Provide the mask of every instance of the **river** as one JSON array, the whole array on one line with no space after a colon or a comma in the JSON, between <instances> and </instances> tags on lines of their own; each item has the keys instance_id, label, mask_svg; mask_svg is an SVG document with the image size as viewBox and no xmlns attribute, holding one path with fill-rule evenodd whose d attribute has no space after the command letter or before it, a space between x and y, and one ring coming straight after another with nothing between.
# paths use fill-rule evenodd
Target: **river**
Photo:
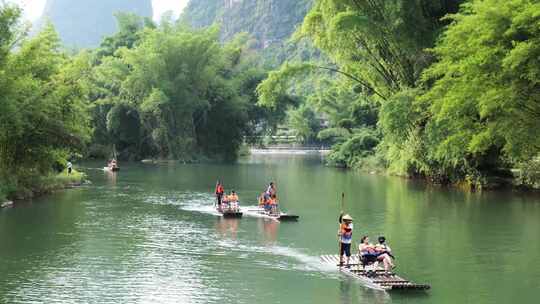
<instances>
[{"instance_id":1,"label":"river","mask_svg":"<svg viewBox=\"0 0 540 304\"><path fill-rule=\"evenodd\" d=\"M344 303L537 303L537 293L540 287L540 200L537 196L506 192L476 194L439 188L408 180L323 167L320 156L290 155L254 155L235 164L172 164L168 165L124 164L120 173L113 175L92 168L103 167L101 163L85 163L92 185L64 191L29 202L19 203L15 208L0 210L0 303L304 303L317 304ZM357 281L341 274L333 267L321 264L318 256L337 252L336 234L339 198L345 192L345 210L355 218L354 242L366 233L373 240L380 234L385 235L396 256L397 272L414 281L433 285L429 292L383 292L367 289ZM225 220L212 213L213 197L211 193L218 177L222 179L227 190L236 189L244 206L255 204L257 195L271 179L276 181L282 207L301 216L298 222L279 222L246 216L239 220Z\"/></svg>"}]
</instances>

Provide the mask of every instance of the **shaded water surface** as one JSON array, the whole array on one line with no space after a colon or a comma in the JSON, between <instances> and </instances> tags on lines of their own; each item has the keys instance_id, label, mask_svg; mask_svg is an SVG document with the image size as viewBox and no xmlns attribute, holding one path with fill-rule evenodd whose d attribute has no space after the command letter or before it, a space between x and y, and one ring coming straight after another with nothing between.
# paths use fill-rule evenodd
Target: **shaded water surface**
<instances>
[{"instance_id":1,"label":"shaded water surface","mask_svg":"<svg viewBox=\"0 0 540 304\"><path fill-rule=\"evenodd\" d=\"M0 211L0 303L352 303L535 303L540 284L540 201L538 197L506 193L471 194L431 187L398 178L375 176L323 167L318 156L251 156L237 164L157 165L123 164L122 171L115 176L93 169L104 165L96 163L85 164L93 185L62 192ZM386 293L366 289L361 284L338 273L335 268L320 264L318 255L336 252L337 217L340 192L346 192L345 208L355 219L355 242L365 233L374 239L380 234L385 234L397 257L398 272L415 281L431 283L433 289L426 293ZM214 215L212 191L217 177L223 178L227 190L236 189L244 206L255 204L257 195L269 180L276 180L283 207L301 216L299 223L280 223L260 218L245 217L240 220L224 220Z\"/></svg>"}]
</instances>

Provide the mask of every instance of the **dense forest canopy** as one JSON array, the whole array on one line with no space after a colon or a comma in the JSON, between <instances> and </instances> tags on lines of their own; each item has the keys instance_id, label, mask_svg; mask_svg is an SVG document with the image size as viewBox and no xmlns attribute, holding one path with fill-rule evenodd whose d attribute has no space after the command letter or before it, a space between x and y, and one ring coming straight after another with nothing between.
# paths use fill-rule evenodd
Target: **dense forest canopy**
<instances>
[{"instance_id":1,"label":"dense forest canopy","mask_svg":"<svg viewBox=\"0 0 540 304\"><path fill-rule=\"evenodd\" d=\"M316 70L329 70L340 76L337 80L321 83L317 91L307 99L310 104L329 118L331 127L320 132L318 136L338 141L328 159L336 165L371 169L384 168L394 174L423 176L438 182L465 182L472 187L482 187L496 184L511 176L510 169L520 168L518 182L531 185L538 174L539 145L538 59L537 41L540 12L537 1L500 1L448 1L318 0L295 35L309 38L332 62L328 65L312 62L297 64L286 63L278 70L271 73L258 89L261 104L271 107L281 107L282 96L291 94L290 84Z\"/></svg>"},{"instance_id":2,"label":"dense forest canopy","mask_svg":"<svg viewBox=\"0 0 540 304\"><path fill-rule=\"evenodd\" d=\"M69 53L59 37L65 35L62 23L55 21L43 24L37 34L29 38L17 7L2 3L0 10L0 197L31 189L75 157L118 157L122 159L163 158L185 160L234 160L242 143L259 143L265 135L273 134L284 124L300 143L331 143L332 151L326 160L332 165L418 177L441 183L457 183L479 188L510 183L530 187L540 187L540 75L540 2L530 0L391 0L241 1L190 1L179 21L165 18L158 24L147 18L149 2L130 2L129 12L137 6L140 14L117 13L116 32L102 38L95 49ZM108 3L93 7L88 14L115 9ZM70 30L90 33L74 25ZM66 2L50 1L49 7Z\"/></svg>"},{"instance_id":3,"label":"dense forest canopy","mask_svg":"<svg viewBox=\"0 0 540 304\"><path fill-rule=\"evenodd\" d=\"M47 25L38 35L31 39L24 38L24 27L19 23L20 9L10 5L3 5L0 9L0 166L0 195L22 189L30 188L43 176L47 175L56 163L65 159L70 153L81 151L85 144L89 140L90 128L87 106L87 88L83 79L90 69L86 54L82 52L79 56L71 57L62 52L59 38L51 25Z\"/></svg>"},{"instance_id":4,"label":"dense forest canopy","mask_svg":"<svg viewBox=\"0 0 540 304\"><path fill-rule=\"evenodd\" d=\"M114 145L122 158L158 157L190 160L202 155L214 158L234 159L252 118L248 114L256 103L256 96L252 93L256 84L263 78L262 72L253 67L242 37L224 45L219 44L219 30L215 28L196 30L172 23L164 22L158 27L132 15L120 16L120 31L114 36L106 39L97 51L96 64L92 80L94 87L91 101L94 106L94 143L107 148ZM120 46L116 50L111 46Z\"/></svg>"},{"instance_id":5,"label":"dense forest canopy","mask_svg":"<svg viewBox=\"0 0 540 304\"><path fill-rule=\"evenodd\" d=\"M252 136L275 125L278 117L283 117L283 111L272 111L257 105L256 87L266 74L258 68L256 54L248 47L246 35L240 35L227 44L220 43L218 27L196 30L166 19L158 25L146 18L130 14L117 14L119 32L104 39L98 48L69 55L62 46L59 36L50 22L36 36L28 37L25 32L26 27L20 20L20 9L4 3L1 7L0 58L1 79L0 112L0 194L9 196L38 187L44 177L65 166L66 161L75 157L118 157L122 159L163 158L189 161L205 159L234 160L245 136Z\"/></svg>"}]
</instances>

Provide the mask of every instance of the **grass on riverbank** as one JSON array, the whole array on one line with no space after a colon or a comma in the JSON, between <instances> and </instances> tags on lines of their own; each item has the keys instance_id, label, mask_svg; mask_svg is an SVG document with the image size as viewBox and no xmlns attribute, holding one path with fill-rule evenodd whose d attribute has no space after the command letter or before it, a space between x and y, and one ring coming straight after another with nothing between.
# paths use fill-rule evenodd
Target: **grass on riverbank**
<instances>
[{"instance_id":1,"label":"grass on riverbank","mask_svg":"<svg viewBox=\"0 0 540 304\"><path fill-rule=\"evenodd\" d=\"M41 176L29 175L22 177L18 177L17 181L11 181L3 182L0 186L0 201L11 200L21 200L30 198L53 192L67 187L81 185L87 177L84 173L74 170L69 175L65 169L63 172L56 174L50 174L46 176Z\"/></svg>"}]
</instances>

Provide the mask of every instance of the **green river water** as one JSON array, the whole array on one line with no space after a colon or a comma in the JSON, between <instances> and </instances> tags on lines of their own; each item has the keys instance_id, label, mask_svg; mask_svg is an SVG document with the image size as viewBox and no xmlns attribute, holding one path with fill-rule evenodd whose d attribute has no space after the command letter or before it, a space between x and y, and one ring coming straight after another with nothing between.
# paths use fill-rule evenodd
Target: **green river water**
<instances>
[{"instance_id":1,"label":"green river water","mask_svg":"<svg viewBox=\"0 0 540 304\"><path fill-rule=\"evenodd\" d=\"M120 172L114 176L92 168L103 167L101 163L84 164L92 185L64 191L29 202L20 203L14 208L0 210L0 303L308 303L312 304L351 303L537 303L540 287L540 197L507 192L475 194L433 187L399 178L378 176L323 167L320 156L290 155L255 155L236 164L152 165L124 163ZM345 208L355 219L354 243L366 233L374 240L380 233L385 235L396 256L397 272L410 280L433 285L429 292L383 292L366 289L361 283L338 272L335 267L321 264L319 255L337 253L336 233L340 192L346 192ZM225 220L214 215L212 191L217 177L222 177L227 190L236 189L244 206L255 204L256 196L271 179L276 181L283 208L301 216L299 222L283 223L247 216L239 220Z\"/></svg>"}]
</instances>

